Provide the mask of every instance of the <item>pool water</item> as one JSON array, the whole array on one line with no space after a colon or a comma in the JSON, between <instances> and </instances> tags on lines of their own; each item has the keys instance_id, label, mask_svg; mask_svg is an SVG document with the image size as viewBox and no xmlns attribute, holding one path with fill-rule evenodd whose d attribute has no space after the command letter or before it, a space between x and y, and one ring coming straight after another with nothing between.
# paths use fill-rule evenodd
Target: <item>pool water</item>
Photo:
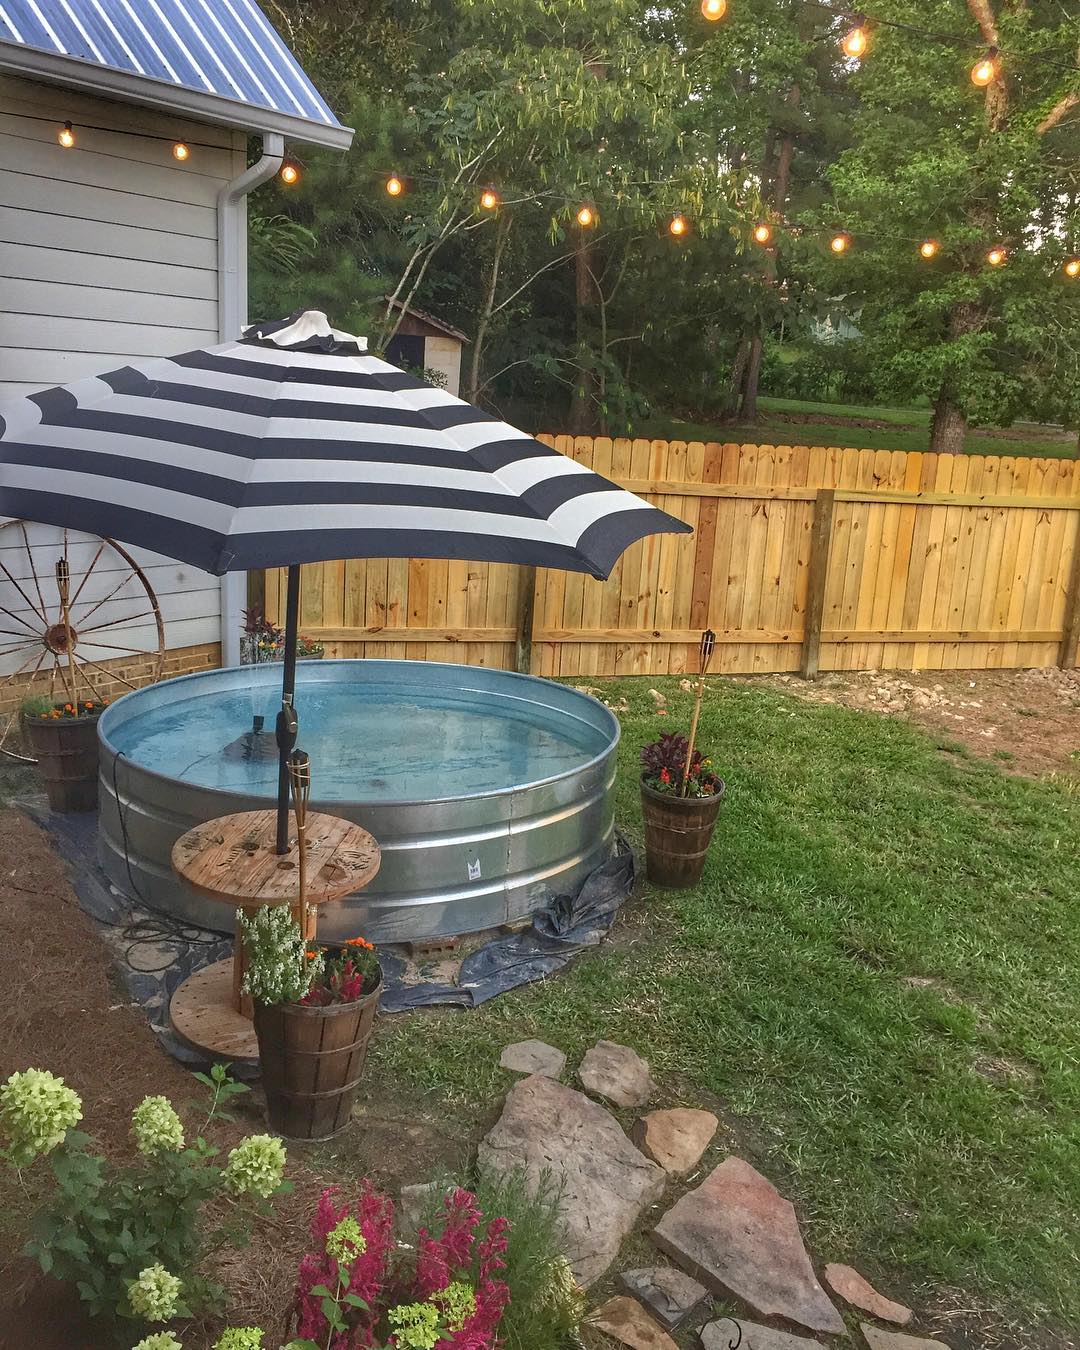
<instances>
[{"instance_id":1,"label":"pool water","mask_svg":"<svg viewBox=\"0 0 1080 1350\"><path fill-rule=\"evenodd\" d=\"M360 686L307 682L298 689L296 704L300 722L298 744L312 759L312 798L324 802L362 800L369 802L428 801L507 790L562 775L605 751L611 739L595 726L530 700L494 695L490 689L429 689L404 681L365 681ZM269 797L276 793L278 760L273 728L281 694L272 687L214 691L213 696L184 697L139 713L117 726L110 736L114 748L149 770L195 786ZM255 718L263 718L262 731L254 729Z\"/></svg>"}]
</instances>

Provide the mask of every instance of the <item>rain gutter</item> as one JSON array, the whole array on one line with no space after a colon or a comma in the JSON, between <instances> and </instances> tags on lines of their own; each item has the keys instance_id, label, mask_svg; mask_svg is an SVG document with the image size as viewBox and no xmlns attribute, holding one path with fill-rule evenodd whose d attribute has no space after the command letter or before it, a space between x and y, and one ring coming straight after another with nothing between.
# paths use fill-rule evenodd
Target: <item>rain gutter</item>
<instances>
[{"instance_id":1,"label":"rain gutter","mask_svg":"<svg viewBox=\"0 0 1080 1350\"><path fill-rule=\"evenodd\" d=\"M275 175L281 167L284 156L284 136L276 132L267 132L262 138L262 156L242 173L222 187L217 197L219 304L219 341L236 340L247 321L247 234L246 197L255 188ZM224 667L240 665L240 636L241 614L247 603L247 572L228 572L220 578L221 662Z\"/></svg>"}]
</instances>

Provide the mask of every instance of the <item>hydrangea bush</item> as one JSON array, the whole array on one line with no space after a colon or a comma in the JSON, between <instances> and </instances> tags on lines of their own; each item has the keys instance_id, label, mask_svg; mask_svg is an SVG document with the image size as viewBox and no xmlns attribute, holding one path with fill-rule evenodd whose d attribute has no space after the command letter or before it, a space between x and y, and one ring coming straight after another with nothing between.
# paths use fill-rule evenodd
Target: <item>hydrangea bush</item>
<instances>
[{"instance_id":1,"label":"hydrangea bush","mask_svg":"<svg viewBox=\"0 0 1080 1350\"><path fill-rule=\"evenodd\" d=\"M32 1069L13 1074L0 1089L0 1155L21 1169L48 1155L55 1185L38 1189L46 1195L24 1251L37 1259L43 1272L75 1285L93 1313L162 1323L219 1304L225 1291L201 1272L209 1251L245 1242L255 1217L269 1212L269 1198L290 1187L283 1179L286 1155L280 1140L266 1135L248 1137L232 1149L223 1167L216 1162L219 1151L200 1135L186 1145L183 1123L171 1103L162 1096L148 1096L133 1110L131 1128L138 1156L134 1164L112 1162L93 1151L90 1137L72 1128L83 1116L78 1094L48 1071ZM230 1080L223 1066L216 1066L210 1076L199 1076L212 1090L207 1126L220 1114L219 1103L246 1089ZM172 1350L180 1345L168 1331L145 1337L142 1350Z\"/></svg>"}]
</instances>

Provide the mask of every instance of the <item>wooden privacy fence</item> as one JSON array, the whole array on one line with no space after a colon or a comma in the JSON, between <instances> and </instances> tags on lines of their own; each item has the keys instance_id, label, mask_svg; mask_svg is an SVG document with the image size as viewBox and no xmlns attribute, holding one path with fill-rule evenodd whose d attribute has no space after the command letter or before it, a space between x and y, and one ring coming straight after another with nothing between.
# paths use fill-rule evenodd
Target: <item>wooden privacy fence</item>
<instances>
[{"instance_id":1,"label":"wooden privacy fence","mask_svg":"<svg viewBox=\"0 0 1080 1350\"><path fill-rule=\"evenodd\" d=\"M718 635L713 670L737 673L877 668L986 668L1074 664L1080 623L1080 462L1071 460L939 455L912 452L543 436L543 440L693 525L693 536L654 536L629 548L606 583L573 573L444 560L359 560L306 566L302 583L302 630L325 643L329 655L445 660L513 668L551 677L678 673L695 669L700 631L710 626ZM267 613L281 619L284 573L269 571L262 578Z\"/></svg>"}]
</instances>

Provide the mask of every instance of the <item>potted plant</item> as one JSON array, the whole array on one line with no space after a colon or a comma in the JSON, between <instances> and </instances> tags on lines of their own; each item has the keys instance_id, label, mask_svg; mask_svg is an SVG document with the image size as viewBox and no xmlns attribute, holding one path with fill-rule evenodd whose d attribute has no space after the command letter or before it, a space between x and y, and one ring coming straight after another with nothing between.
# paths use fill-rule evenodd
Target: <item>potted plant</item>
<instances>
[{"instance_id":1,"label":"potted plant","mask_svg":"<svg viewBox=\"0 0 1080 1350\"><path fill-rule=\"evenodd\" d=\"M383 983L377 953L361 936L350 940L338 949L319 950L304 940L299 924L286 906L263 907L250 918L240 915L246 962L242 988L252 999L269 1124L284 1137L315 1140L333 1138L349 1124Z\"/></svg>"},{"instance_id":2,"label":"potted plant","mask_svg":"<svg viewBox=\"0 0 1080 1350\"><path fill-rule=\"evenodd\" d=\"M284 658L285 647L285 632L270 621L257 605L243 612L244 625L241 637L241 665L280 661ZM322 643L305 635L298 635L296 646L297 660L321 659L324 654L324 647Z\"/></svg>"},{"instance_id":3,"label":"potted plant","mask_svg":"<svg viewBox=\"0 0 1080 1350\"><path fill-rule=\"evenodd\" d=\"M43 780L51 809L58 812L91 811L98 806L98 754L97 723L101 713L109 703L108 698L57 703L47 698L36 697L25 700L20 707L20 722Z\"/></svg>"},{"instance_id":4,"label":"potted plant","mask_svg":"<svg viewBox=\"0 0 1080 1350\"><path fill-rule=\"evenodd\" d=\"M642 772L641 785L646 847L646 868L648 879L655 885L676 888L693 887L700 879L725 787L725 782L714 773L710 759L696 749L691 749L686 737L676 733L667 733L641 751Z\"/></svg>"}]
</instances>

